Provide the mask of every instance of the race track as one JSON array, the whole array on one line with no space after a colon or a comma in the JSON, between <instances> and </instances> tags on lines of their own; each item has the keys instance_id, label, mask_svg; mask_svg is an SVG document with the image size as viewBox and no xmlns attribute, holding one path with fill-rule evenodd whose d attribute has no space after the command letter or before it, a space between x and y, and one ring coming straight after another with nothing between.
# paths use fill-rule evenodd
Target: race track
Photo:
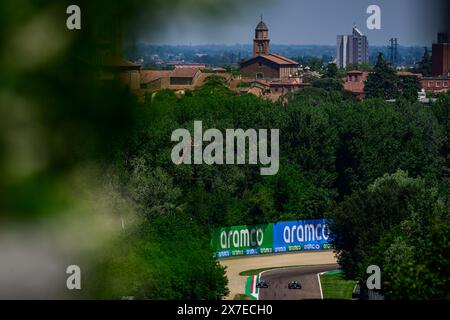
<instances>
[{"instance_id":1,"label":"race track","mask_svg":"<svg viewBox=\"0 0 450 320\"><path fill-rule=\"evenodd\" d=\"M312 251L296 253L281 254L265 255L245 257L238 257L219 260L220 264L226 267L226 272L228 280L228 287L231 293L224 299L233 299L236 294L243 294L245 290L245 282L246 276L240 276L239 273L245 271L253 269L282 267L301 266L312 266L336 264L336 259L333 251Z\"/></svg>"},{"instance_id":2,"label":"race track","mask_svg":"<svg viewBox=\"0 0 450 320\"><path fill-rule=\"evenodd\" d=\"M336 264L332 265L317 266L303 267L297 267L282 269L268 271L261 274L261 280L265 281L269 284L269 288L259 290L259 300L289 300L312 299L321 299L320 285L319 284L317 274L321 272L329 271L338 269L339 265ZM292 281L298 281L302 285L302 289L288 289L288 283Z\"/></svg>"}]
</instances>

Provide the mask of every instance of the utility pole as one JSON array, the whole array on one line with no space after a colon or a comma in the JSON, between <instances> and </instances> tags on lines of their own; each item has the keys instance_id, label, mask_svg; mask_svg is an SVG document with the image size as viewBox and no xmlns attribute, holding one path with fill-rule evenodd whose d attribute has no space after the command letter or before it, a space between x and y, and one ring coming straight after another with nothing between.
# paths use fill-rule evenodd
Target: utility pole
<instances>
[{"instance_id":1,"label":"utility pole","mask_svg":"<svg viewBox=\"0 0 450 320\"><path fill-rule=\"evenodd\" d=\"M398 56L398 39L396 38L392 38L388 41L390 42L389 51L389 58L392 65L395 68L397 64Z\"/></svg>"}]
</instances>

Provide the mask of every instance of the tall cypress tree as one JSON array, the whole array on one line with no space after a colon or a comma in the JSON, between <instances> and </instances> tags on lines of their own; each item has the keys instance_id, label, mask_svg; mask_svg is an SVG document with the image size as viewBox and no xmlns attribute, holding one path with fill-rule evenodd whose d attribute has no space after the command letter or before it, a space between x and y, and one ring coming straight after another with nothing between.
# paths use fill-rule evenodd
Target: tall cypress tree
<instances>
[{"instance_id":1,"label":"tall cypress tree","mask_svg":"<svg viewBox=\"0 0 450 320\"><path fill-rule=\"evenodd\" d=\"M366 97L370 98L377 97L387 99L395 99L398 95L398 78L395 71L391 66L384 58L383 54L379 52L376 64L374 68L374 72L369 75L365 85L365 91Z\"/></svg>"},{"instance_id":2,"label":"tall cypress tree","mask_svg":"<svg viewBox=\"0 0 450 320\"><path fill-rule=\"evenodd\" d=\"M432 60L427 47L424 47L424 54L421 61L417 63L416 70L416 71L420 73L424 76L427 77L432 75Z\"/></svg>"}]
</instances>

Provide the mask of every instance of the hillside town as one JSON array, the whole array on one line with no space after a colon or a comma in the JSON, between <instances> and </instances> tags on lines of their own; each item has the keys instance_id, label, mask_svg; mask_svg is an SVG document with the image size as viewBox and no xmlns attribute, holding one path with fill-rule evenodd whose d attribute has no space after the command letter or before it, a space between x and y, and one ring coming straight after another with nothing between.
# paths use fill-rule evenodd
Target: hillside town
<instances>
[{"instance_id":1,"label":"hillside town","mask_svg":"<svg viewBox=\"0 0 450 320\"><path fill-rule=\"evenodd\" d=\"M261 18L255 29L252 56L248 59L239 61L239 68L235 70L228 69L196 62L182 61L174 61L166 64L166 69L154 70L143 69L139 61L133 62L120 58L107 59L105 64L108 79L114 78L119 80L141 99L160 90L165 89L173 90L177 95L183 95L188 90L194 90L202 86L207 78L213 75L223 77L231 90L237 93L249 93L275 102L286 93L293 92L305 87L311 86L313 81L323 77L323 73L311 70L309 66L301 64L294 60L271 51L269 29L265 22ZM341 78L345 93L358 99L365 99L365 84L371 71L357 68L362 65L370 65L369 58L369 42L367 38L355 25L351 35L337 35L336 58L330 63L345 71ZM397 68L397 77L414 77L418 79L421 89L418 93L418 99L423 102L429 102L429 97L442 92L447 92L450 88L450 33L439 33L437 40L432 46L432 72L428 75L402 68Z\"/></svg>"}]
</instances>

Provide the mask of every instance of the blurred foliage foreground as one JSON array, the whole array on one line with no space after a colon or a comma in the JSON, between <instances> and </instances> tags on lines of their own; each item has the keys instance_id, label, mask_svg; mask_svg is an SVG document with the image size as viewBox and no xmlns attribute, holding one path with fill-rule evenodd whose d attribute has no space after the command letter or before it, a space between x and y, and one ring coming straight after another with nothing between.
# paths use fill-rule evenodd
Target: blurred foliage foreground
<instances>
[{"instance_id":1,"label":"blurred foliage foreground","mask_svg":"<svg viewBox=\"0 0 450 320\"><path fill-rule=\"evenodd\" d=\"M269 102L250 95L235 95L219 80L212 78L200 89L180 97L169 91L161 91L144 103L139 102L122 87L93 80L89 62L95 54L96 42L89 28L78 35L65 30L65 6L42 2L19 1L1 1L0 31L3 39L0 55L1 82L0 98L0 282L18 278L25 283L9 282L8 294L0 289L1 295L24 297L25 288L38 288L33 297L60 297L65 295L65 267L70 264L80 265L83 273L81 290L67 296L72 298L201 299L219 299L227 294L225 271L212 257L208 237L213 226L274 222L279 220L335 217L336 247L346 276L357 279L362 276L365 263L379 263L386 274L385 293L390 298L448 298L450 149L450 94L442 95L430 108L401 97L395 104L376 98L361 102L348 100L340 89L309 88L288 96L286 104ZM259 176L259 166L176 166L170 160L172 131L179 128L192 129L194 120L202 120L204 128L280 129L280 172L274 176ZM95 18L86 16L87 27L95 21L107 25L117 13L133 12L142 1L127 1L127 5L98 1L83 4L96 10ZM212 1L196 1L211 15L222 13ZM162 2L149 0L149 5L168 6Z\"/></svg>"},{"instance_id":2,"label":"blurred foliage foreground","mask_svg":"<svg viewBox=\"0 0 450 320\"><path fill-rule=\"evenodd\" d=\"M167 208L168 214L151 220L137 212L134 200L121 192L128 188L123 182L132 172L122 171L125 160L123 152L143 120L144 109L125 89L112 83L106 85L95 80L98 54L105 46L120 47L117 31L141 30L144 21L149 32L156 32L171 20L166 18L179 12L192 13L209 20L224 16L238 1L159 1L155 0L105 1L48 1L6 0L0 2L0 66L1 70L0 87L0 244L0 298L119 298L133 296L137 298L189 298L216 299L227 293L223 269L213 260L209 247L209 235L187 216L177 217L174 210ZM66 267L72 264L80 265L82 272L82 291L68 294L66 286ZM66 27L66 8L72 4L80 5L82 15L82 31L69 31ZM148 179L164 172L147 167ZM166 190L156 185L149 191L166 194ZM102 263L102 273L97 271Z\"/></svg>"}]
</instances>

